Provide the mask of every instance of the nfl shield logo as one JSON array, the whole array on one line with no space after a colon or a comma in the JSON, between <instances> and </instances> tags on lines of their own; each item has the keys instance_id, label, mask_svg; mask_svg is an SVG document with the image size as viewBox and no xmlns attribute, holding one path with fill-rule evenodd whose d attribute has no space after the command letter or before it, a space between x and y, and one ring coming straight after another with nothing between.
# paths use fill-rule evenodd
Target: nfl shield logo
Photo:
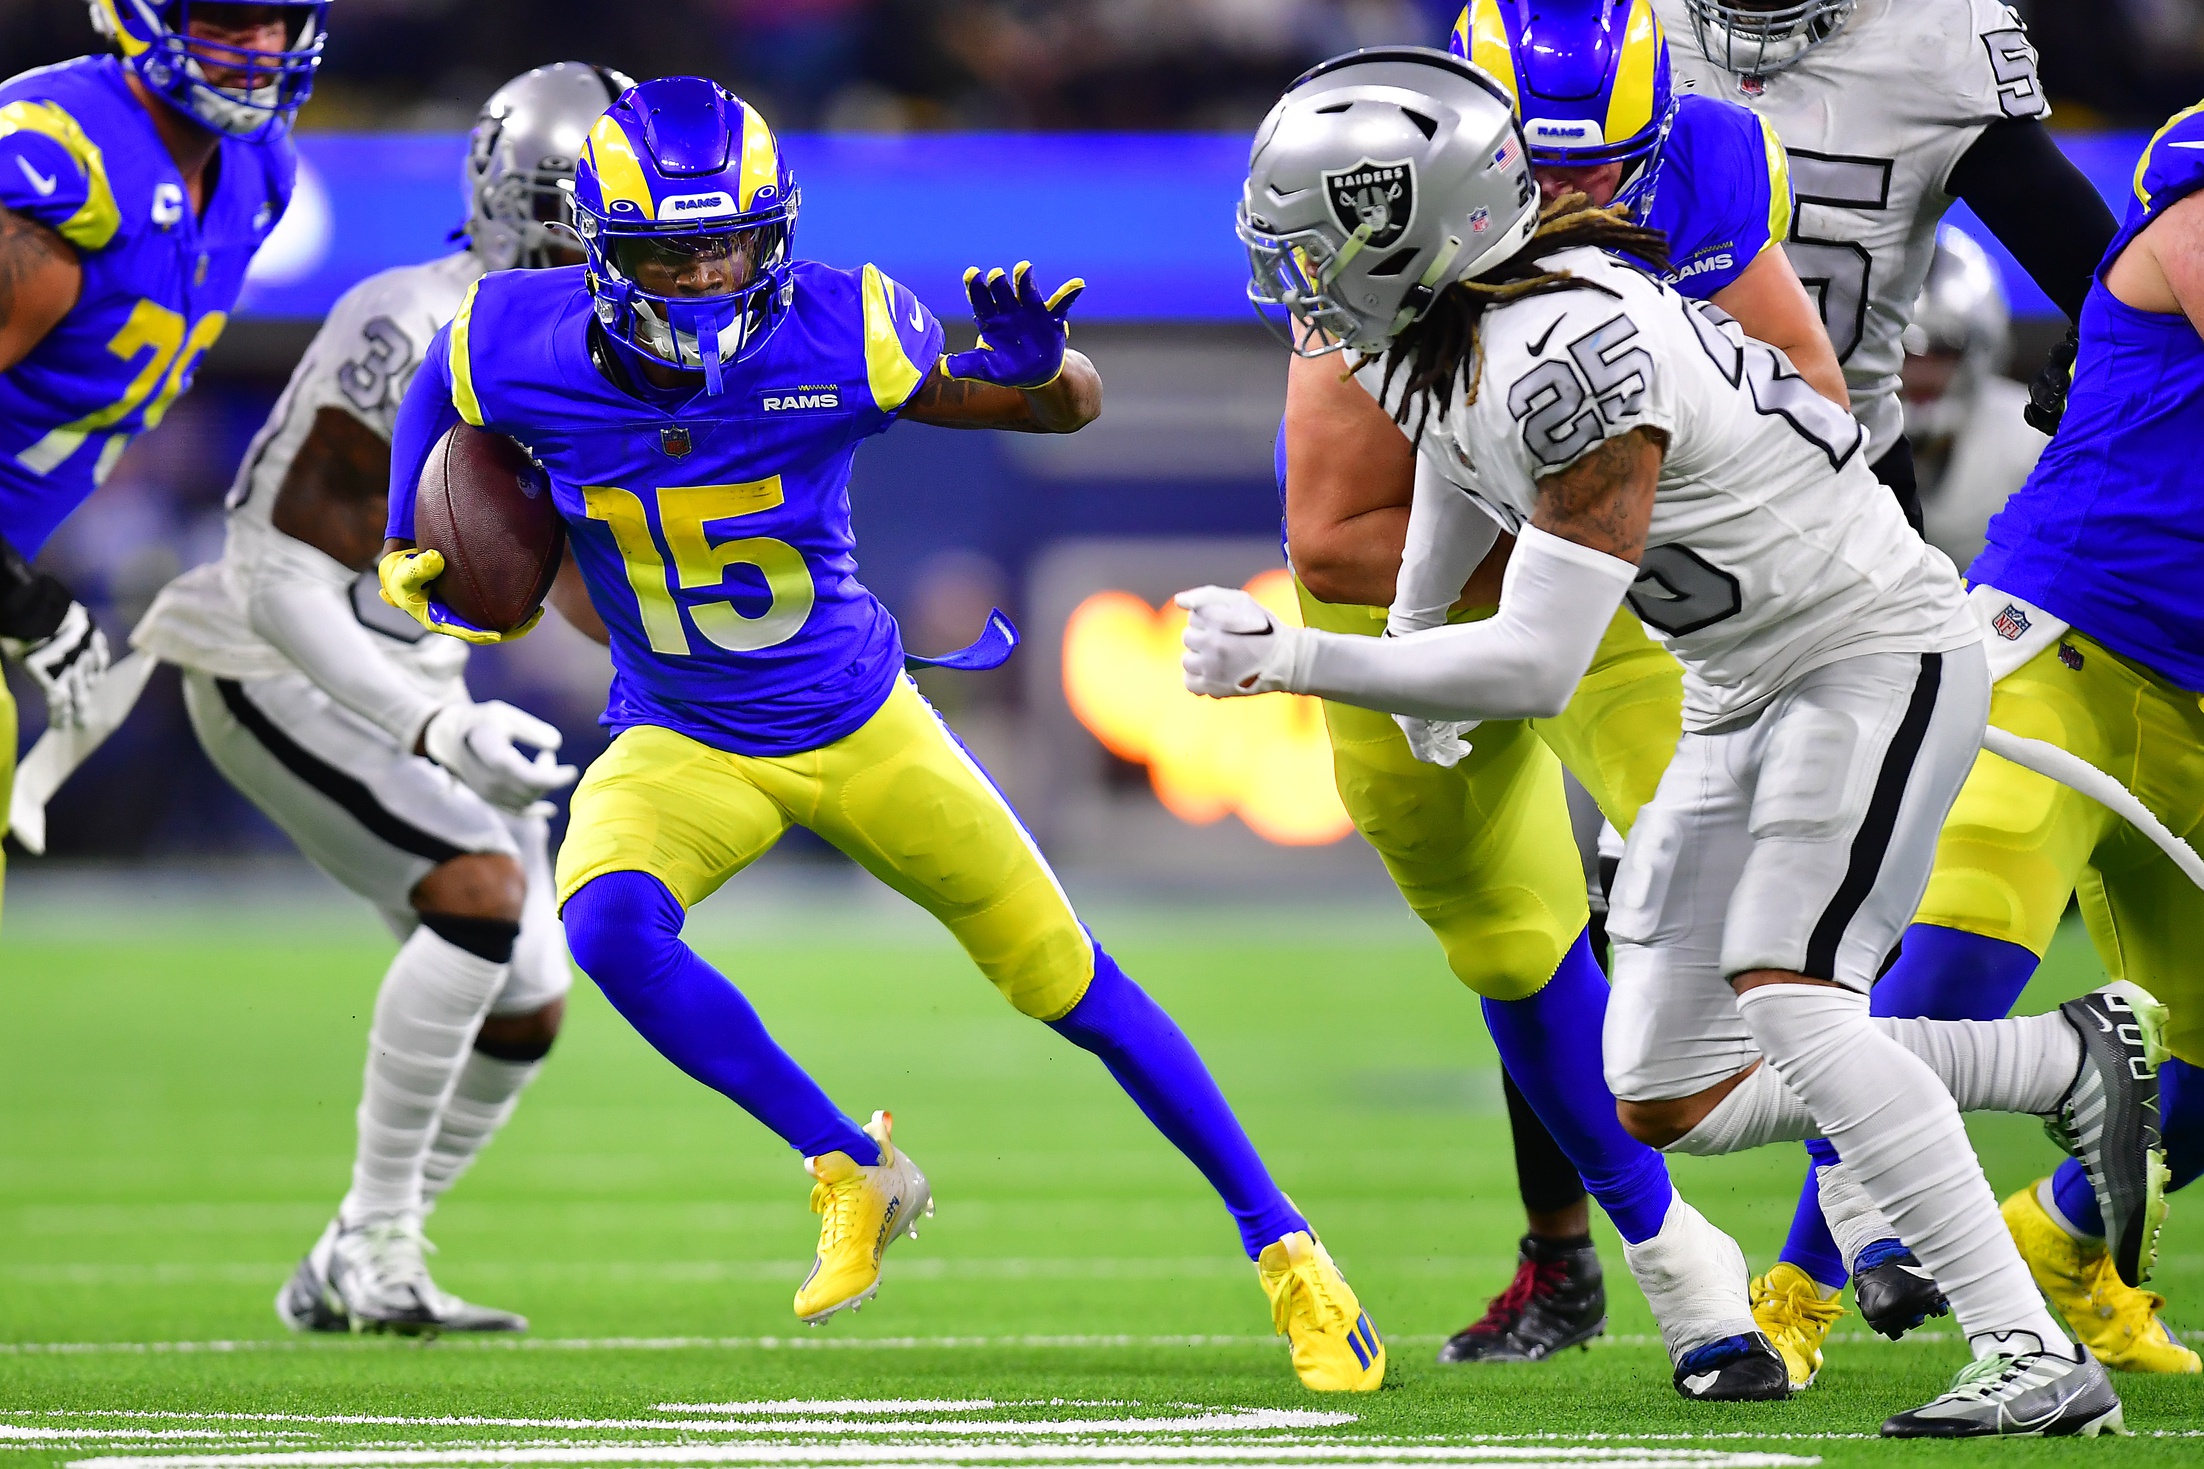
<instances>
[{"instance_id":1,"label":"nfl shield logo","mask_svg":"<svg viewBox=\"0 0 2204 1469\"><path fill-rule=\"evenodd\" d=\"M1327 201L1341 229L1352 235L1359 227L1368 226L1367 247L1384 250L1399 240L1413 222L1416 204L1414 166L1410 160L1379 162L1365 159L1350 168L1323 172L1321 178Z\"/></svg>"},{"instance_id":2,"label":"nfl shield logo","mask_svg":"<svg viewBox=\"0 0 2204 1469\"><path fill-rule=\"evenodd\" d=\"M690 434L686 426L666 426L660 429L661 448L668 456L679 459L686 456L693 450Z\"/></svg>"},{"instance_id":3,"label":"nfl shield logo","mask_svg":"<svg viewBox=\"0 0 2204 1469\"><path fill-rule=\"evenodd\" d=\"M2009 604L1992 619L1992 627L2000 636L2008 641L2016 641L2026 633L2031 624L2025 612L2015 605Z\"/></svg>"}]
</instances>

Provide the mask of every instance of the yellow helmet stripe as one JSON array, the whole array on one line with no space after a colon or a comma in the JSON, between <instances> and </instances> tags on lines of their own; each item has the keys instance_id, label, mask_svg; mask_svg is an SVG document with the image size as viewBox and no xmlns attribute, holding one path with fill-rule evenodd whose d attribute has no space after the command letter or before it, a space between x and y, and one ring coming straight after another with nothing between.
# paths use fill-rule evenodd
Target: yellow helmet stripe
<instances>
[{"instance_id":1,"label":"yellow helmet stripe","mask_svg":"<svg viewBox=\"0 0 2204 1469\"><path fill-rule=\"evenodd\" d=\"M748 211L761 188L771 187L776 183L779 169L777 143L763 117L747 103L743 103L738 209Z\"/></svg>"},{"instance_id":2,"label":"yellow helmet stripe","mask_svg":"<svg viewBox=\"0 0 2204 1469\"><path fill-rule=\"evenodd\" d=\"M654 202L647 178L625 132L611 115L607 113L595 123L584 146L585 155L597 177L602 200L608 211L620 201L635 205L642 220L655 220Z\"/></svg>"},{"instance_id":3,"label":"yellow helmet stripe","mask_svg":"<svg viewBox=\"0 0 2204 1469\"><path fill-rule=\"evenodd\" d=\"M1471 62L1491 75L1505 87L1511 99L1520 99L1520 90L1505 24L1497 0L1474 0L1457 21L1457 33L1467 21L1470 43L1468 47Z\"/></svg>"},{"instance_id":4,"label":"yellow helmet stripe","mask_svg":"<svg viewBox=\"0 0 2204 1469\"><path fill-rule=\"evenodd\" d=\"M1770 192L1768 211L1768 240L1765 248L1776 248L1787 238L1793 214L1793 197L1785 148L1769 120L1762 116L1759 120L1767 168Z\"/></svg>"},{"instance_id":5,"label":"yellow helmet stripe","mask_svg":"<svg viewBox=\"0 0 2204 1469\"><path fill-rule=\"evenodd\" d=\"M471 366L471 317L481 283L479 279L469 286L451 324L448 346L453 405L466 423L477 427L484 425L484 415L474 387Z\"/></svg>"},{"instance_id":6,"label":"yellow helmet stripe","mask_svg":"<svg viewBox=\"0 0 2204 1469\"><path fill-rule=\"evenodd\" d=\"M0 107L0 138L17 131L37 133L57 142L86 179L87 199L56 231L79 249L94 251L104 248L119 229L120 215L101 152L70 113L54 102L16 101Z\"/></svg>"},{"instance_id":7,"label":"yellow helmet stripe","mask_svg":"<svg viewBox=\"0 0 2204 1469\"><path fill-rule=\"evenodd\" d=\"M124 24L116 9L115 0L100 0L101 8L106 12L111 28L113 38L126 56L136 56L149 49L150 42L135 37Z\"/></svg>"},{"instance_id":8,"label":"yellow helmet stripe","mask_svg":"<svg viewBox=\"0 0 2204 1469\"><path fill-rule=\"evenodd\" d=\"M1604 129L1604 139L1612 144L1636 135L1651 125L1655 79L1665 39L1649 0L1634 0L1626 27Z\"/></svg>"}]
</instances>

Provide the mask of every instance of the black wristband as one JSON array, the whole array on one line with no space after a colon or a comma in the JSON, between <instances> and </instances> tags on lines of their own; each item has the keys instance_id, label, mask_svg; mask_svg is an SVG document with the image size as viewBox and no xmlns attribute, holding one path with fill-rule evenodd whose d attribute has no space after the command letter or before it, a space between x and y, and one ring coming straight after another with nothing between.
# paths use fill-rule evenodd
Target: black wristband
<instances>
[{"instance_id":1,"label":"black wristband","mask_svg":"<svg viewBox=\"0 0 2204 1469\"><path fill-rule=\"evenodd\" d=\"M0 538L0 636L28 644L45 641L59 628L74 600L66 586L54 577L31 566L4 538Z\"/></svg>"}]
</instances>

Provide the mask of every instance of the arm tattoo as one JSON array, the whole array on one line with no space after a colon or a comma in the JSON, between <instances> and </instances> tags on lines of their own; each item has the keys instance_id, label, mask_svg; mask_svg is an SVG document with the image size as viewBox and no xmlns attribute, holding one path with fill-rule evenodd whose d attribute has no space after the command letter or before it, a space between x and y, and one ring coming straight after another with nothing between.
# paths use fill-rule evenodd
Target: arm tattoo
<instances>
[{"instance_id":1,"label":"arm tattoo","mask_svg":"<svg viewBox=\"0 0 2204 1469\"><path fill-rule=\"evenodd\" d=\"M1540 529L1634 563L1642 558L1649 523L1652 491L1668 435L1658 430L1640 428L1603 441L1567 469L1539 480L1539 500L1531 522Z\"/></svg>"},{"instance_id":2,"label":"arm tattoo","mask_svg":"<svg viewBox=\"0 0 2204 1469\"><path fill-rule=\"evenodd\" d=\"M21 284L51 263L75 264L75 252L54 232L39 222L0 207L0 326L9 321L15 314L17 293Z\"/></svg>"}]
</instances>

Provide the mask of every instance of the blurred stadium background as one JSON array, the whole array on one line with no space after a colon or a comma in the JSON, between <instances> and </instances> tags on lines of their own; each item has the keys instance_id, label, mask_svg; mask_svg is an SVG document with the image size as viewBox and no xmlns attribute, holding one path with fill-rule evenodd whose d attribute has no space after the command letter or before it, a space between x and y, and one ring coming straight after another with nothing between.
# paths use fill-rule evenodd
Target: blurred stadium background
<instances>
[{"instance_id":1,"label":"blurred stadium background","mask_svg":"<svg viewBox=\"0 0 2204 1469\"><path fill-rule=\"evenodd\" d=\"M1244 308L1244 266L1229 225L1248 133L1284 83L1313 61L1357 45L1442 38L1457 0L654 0L616 8L591 0L341 0L321 81L302 121L303 186L233 325L162 428L144 437L45 554L119 639L166 579L219 553L222 497L238 459L330 300L368 272L438 254L462 215L457 179L464 129L494 86L529 66L574 56L644 75L705 70L760 103L781 130L805 197L798 252L847 267L871 259L955 323L963 266L1032 257L1044 277L1086 276L1076 335L1109 384L1102 422L1062 442L901 427L861 452L853 491L864 572L922 652L957 646L1000 604L1028 635L1024 652L1000 675L927 674L929 687L1067 868L1171 885L1195 873L1384 882L1332 796L1322 728L1307 700L1198 705L1177 690L1174 627L1155 609L1181 584L1280 575L1271 451L1283 390L1283 357ZM129 724L55 801L49 872L89 862L287 856L288 844L207 766L186 726L173 673L162 674ZM2147 129L2204 91L2204 0L2024 0L2063 144L2117 206ZM592 755L608 664L555 620L527 641L475 660L475 690L539 710L566 729L570 753ZM0 0L0 50L11 72L91 48L82 0ZM2046 302L1994 247L2016 311L2010 371L2025 378L2059 329ZM782 861L839 861L799 830ZM21 688L26 742L37 734L40 700Z\"/></svg>"}]
</instances>

